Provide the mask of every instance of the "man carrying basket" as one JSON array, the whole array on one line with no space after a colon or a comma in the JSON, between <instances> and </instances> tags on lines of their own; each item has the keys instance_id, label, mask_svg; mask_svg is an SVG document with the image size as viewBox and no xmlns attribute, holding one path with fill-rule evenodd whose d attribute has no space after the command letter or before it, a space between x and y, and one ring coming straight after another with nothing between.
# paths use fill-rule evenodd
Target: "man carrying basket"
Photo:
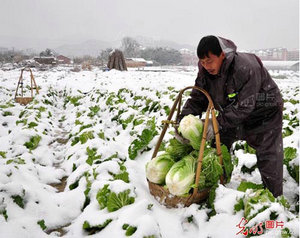
<instances>
[{"instance_id":1,"label":"man carrying basket","mask_svg":"<svg viewBox=\"0 0 300 238\"><path fill-rule=\"evenodd\" d=\"M264 67L260 59L254 54L236 52L236 45L231 41L220 37L210 36L205 36L200 41L197 50L197 54L199 58L199 70L195 85L207 91L210 95L218 112L217 120L219 124L219 130L221 141L229 150L233 143L238 140L244 140L252 147L256 150L257 161L257 165L261 175L264 186L272 192L275 197L282 195L283 185L283 152L282 129L282 119L283 101L278 87ZM185 116L189 114L197 115L201 116L206 109L208 104L208 100L202 93L197 90L193 89L190 97L185 104L179 117L179 121ZM214 134L211 124L208 128L207 139L212 139ZM176 138L181 137L177 133Z\"/></svg>"}]
</instances>

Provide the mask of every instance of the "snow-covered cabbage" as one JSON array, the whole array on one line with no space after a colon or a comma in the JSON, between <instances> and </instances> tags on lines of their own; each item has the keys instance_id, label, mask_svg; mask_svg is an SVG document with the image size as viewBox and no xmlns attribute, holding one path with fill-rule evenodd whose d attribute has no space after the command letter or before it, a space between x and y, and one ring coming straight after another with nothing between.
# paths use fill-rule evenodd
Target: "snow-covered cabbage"
<instances>
[{"instance_id":1,"label":"snow-covered cabbage","mask_svg":"<svg viewBox=\"0 0 300 238\"><path fill-rule=\"evenodd\" d=\"M170 193L174 195L180 196L184 195L188 193L190 189L192 184L194 184L195 176L195 172L196 160L198 160L191 155L187 155L181 160L177 162L173 165L169 171L166 176L166 184L168 188Z\"/></svg>"},{"instance_id":2,"label":"snow-covered cabbage","mask_svg":"<svg viewBox=\"0 0 300 238\"><path fill-rule=\"evenodd\" d=\"M288 209L290 205L284 196L282 195L276 198L273 195L268 189L258 188L264 185L260 184L260 185L256 184L247 182L248 183L241 183L239 187L243 187L246 192L243 198L242 198L235 204L234 209L237 212L244 209L244 217L249 221L254 218L258 216L261 222L261 219L265 219L267 214L270 214L270 219L273 220L272 216L277 216L280 214L275 210L281 206ZM273 208L271 213L268 212L266 214L264 211L271 208L272 206ZM264 217L261 213L265 213Z\"/></svg>"},{"instance_id":3,"label":"snow-covered cabbage","mask_svg":"<svg viewBox=\"0 0 300 238\"><path fill-rule=\"evenodd\" d=\"M178 130L182 135L185 138L189 140L191 145L194 149L199 150L202 138L203 124L201 120L195 116L190 114L190 115L185 116L180 122Z\"/></svg>"},{"instance_id":4,"label":"snow-covered cabbage","mask_svg":"<svg viewBox=\"0 0 300 238\"><path fill-rule=\"evenodd\" d=\"M271 192L267 189L260 189L248 195L244 200L244 206L245 206L244 210L244 214L245 218L249 221L259 213L271 206L271 203L275 202L275 199Z\"/></svg>"},{"instance_id":5,"label":"snow-covered cabbage","mask_svg":"<svg viewBox=\"0 0 300 238\"><path fill-rule=\"evenodd\" d=\"M284 155L283 164L286 165L289 174L298 184L299 182L299 161L297 157L297 149L292 147L288 147L284 148Z\"/></svg>"},{"instance_id":6,"label":"snow-covered cabbage","mask_svg":"<svg viewBox=\"0 0 300 238\"><path fill-rule=\"evenodd\" d=\"M166 175L174 163L175 163L173 159L168 153L165 153L161 155L154 158L146 164L146 176L148 179L150 181L157 184L164 184Z\"/></svg>"}]
</instances>

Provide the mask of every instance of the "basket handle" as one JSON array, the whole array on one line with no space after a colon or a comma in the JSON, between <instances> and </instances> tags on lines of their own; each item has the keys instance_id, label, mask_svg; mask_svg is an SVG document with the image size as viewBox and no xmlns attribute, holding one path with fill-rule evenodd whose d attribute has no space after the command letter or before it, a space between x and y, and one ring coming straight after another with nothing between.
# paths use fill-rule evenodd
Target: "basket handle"
<instances>
[{"instance_id":1,"label":"basket handle","mask_svg":"<svg viewBox=\"0 0 300 238\"><path fill-rule=\"evenodd\" d=\"M197 194L198 190L198 185L200 177L201 170L205 144L209 119L209 114L213 115L212 116L212 123L215 136L216 144L217 155L219 156L219 160L221 165L223 164L223 159L221 149L220 136L214 106L213 102L208 92L201 88L196 86L190 86L181 90L176 98L166 121L169 122L164 124L163 129L157 143L152 156L152 159L156 157L157 154L162 141L165 135L166 131L171 121L173 115L177 105L178 107L176 121L180 113L181 106L182 96L185 91L189 89L195 89L199 91L205 95L208 100L208 105L206 113L206 117L205 119L203 132L200 149L197 164L195 184L191 198ZM223 175L221 175L220 180L221 184L225 184L224 183Z\"/></svg>"}]
</instances>

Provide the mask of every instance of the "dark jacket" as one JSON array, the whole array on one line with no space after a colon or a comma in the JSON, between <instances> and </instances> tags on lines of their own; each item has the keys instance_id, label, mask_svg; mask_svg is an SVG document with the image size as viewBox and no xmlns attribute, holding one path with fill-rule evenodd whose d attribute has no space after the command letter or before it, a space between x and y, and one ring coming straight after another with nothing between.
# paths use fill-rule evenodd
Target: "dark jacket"
<instances>
[{"instance_id":1,"label":"dark jacket","mask_svg":"<svg viewBox=\"0 0 300 238\"><path fill-rule=\"evenodd\" d=\"M218 75L211 75L201 66L200 61L198 65L199 70L195 85L205 89L211 95L215 107L219 112L217 119L222 130L227 130L233 128L242 129L244 133L248 134L259 133L274 128L282 127L282 113L283 101L278 87L262 64L261 60L257 56L253 54L236 52L236 46L232 41L222 38L218 38L222 49L225 54L225 57ZM207 109L208 102L205 96L197 90L193 90L190 97L185 104L181 113L180 118L187 114L200 115Z\"/></svg>"}]
</instances>

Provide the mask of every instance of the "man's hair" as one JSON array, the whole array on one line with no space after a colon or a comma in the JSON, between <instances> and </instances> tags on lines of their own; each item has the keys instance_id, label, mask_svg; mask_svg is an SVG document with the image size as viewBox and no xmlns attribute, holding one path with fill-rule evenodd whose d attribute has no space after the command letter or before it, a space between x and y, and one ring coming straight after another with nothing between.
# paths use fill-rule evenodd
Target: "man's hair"
<instances>
[{"instance_id":1,"label":"man's hair","mask_svg":"<svg viewBox=\"0 0 300 238\"><path fill-rule=\"evenodd\" d=\"M221 49L219 41L217 37L212 35L210 35L202 38L199 43L197 49L197 54L198 58L202 59L206 57L208 57L209 52L219 57L222 52L222 49Z\"/></svg>"}]
</instances>

